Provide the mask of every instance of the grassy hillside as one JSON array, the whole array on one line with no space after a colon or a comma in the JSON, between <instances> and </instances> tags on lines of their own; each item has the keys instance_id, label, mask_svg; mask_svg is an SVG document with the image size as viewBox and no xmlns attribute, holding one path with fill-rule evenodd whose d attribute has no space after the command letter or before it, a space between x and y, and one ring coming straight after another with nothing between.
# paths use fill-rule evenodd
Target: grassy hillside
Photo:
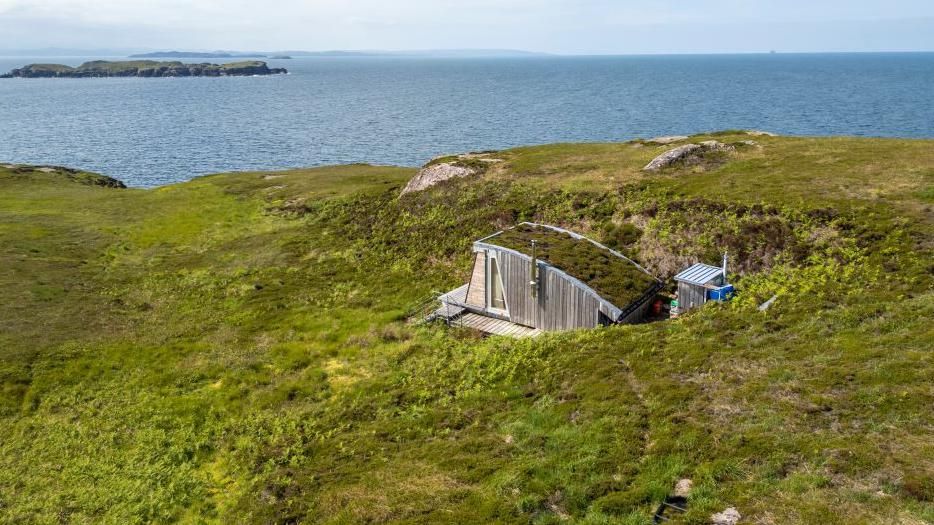
<instances>
[{"instance_id":1,"label":"grassy hillside","mask_svg":"<svg viewBox=\"0 0 934 525\"><path fill-rule=\"evenodd\" d=\"M934 523L934 323L934 213L934 141L754 137L760 146L745 146L725 159L648 174L639 169L667 147L641 143L540 146L496 153L502 160L478 179L461 179L400 199L398 191L415 170L361 165L285 172L217 175L151 190L102 187L92 177L0 168L0 486L0 523L361 523L645 523L679 477L695 480L689 510L675 523L707 523L712 513L734 505L749 523ZM404 323L404 313L420 296L466 282L472 241L523 220L547 222L582 232L621 250L664 278L696 259L715 263L724 248L731 252L739 296L730 305L711 305L675 321L556 334L519 341ZM724 132L715 138L732 143L752 137ZM779 299L764 313L755 306L775 293Z\"/></svg>"}]
</instances>

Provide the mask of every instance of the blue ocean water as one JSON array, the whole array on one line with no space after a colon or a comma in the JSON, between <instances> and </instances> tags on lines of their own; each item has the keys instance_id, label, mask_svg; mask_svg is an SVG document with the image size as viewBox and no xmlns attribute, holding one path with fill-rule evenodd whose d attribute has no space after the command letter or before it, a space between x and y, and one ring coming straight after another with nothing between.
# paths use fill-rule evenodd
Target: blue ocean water
<instances>
[{"instance_id":1,"label":"blue ocean water","mask_svg":"<svg viewBox=\"0 0 934 525\"><path fill-rule=\"evenodd\" d=\"M934 137L934 53L912 54L861 54L493 58L479 59L383 58L305 58L269 61L271 66L288 67L290 75L266 77L150 79L0 79L0 161L74 166L114 176L133 186L152 186L186 180L201 174L239 170L273 169L357 162L416 166L439 154L531 144L573 141L606 141L734 128L764 129L784 134ZM34 61L77 64L90 58L16 58L0 58L2 72Z\"/></svg>"}]
</instances>

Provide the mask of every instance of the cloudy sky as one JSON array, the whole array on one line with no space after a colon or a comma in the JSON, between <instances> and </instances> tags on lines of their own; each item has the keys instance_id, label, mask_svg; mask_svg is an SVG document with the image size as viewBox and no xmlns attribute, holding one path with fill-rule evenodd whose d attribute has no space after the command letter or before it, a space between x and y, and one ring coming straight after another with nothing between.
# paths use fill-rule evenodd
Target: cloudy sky
<instances>
[{"instance_id":1,"label":"cloudy sky","mask_svg":"<svg viewBox=\"0 0 934 525\"><path fill-rule=\"evenodd\" d=\"M756 52L921 50L934 51L934 0L356 0L0 0L0 49L26 49L50 47L87 48L137 48L274 50L506 48L569 54L612 53Z\"/></svg>"}]
</instances>

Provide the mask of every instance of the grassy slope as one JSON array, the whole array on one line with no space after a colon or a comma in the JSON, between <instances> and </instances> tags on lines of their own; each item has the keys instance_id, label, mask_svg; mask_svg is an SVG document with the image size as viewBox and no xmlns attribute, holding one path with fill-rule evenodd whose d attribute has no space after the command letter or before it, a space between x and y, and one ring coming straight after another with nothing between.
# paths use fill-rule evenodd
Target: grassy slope
<instances>
[{"instance_id":1,"label":"grassy slope","mask_svg":"<svg viewBox=\"0 0 934 525\"><path fill-rule=\"evenodd\" d=\"M931 266L934 147L920 140L764 138L718 169L684 168L647 176L638 169L664 148L626 144L541 146L496 154L506 160L478 181L462 180L399 200L398 190L413 170L359 166L264 174L219 175L152 190L120 190L82 185L52 174L11 174L0 167L0 290L0 522L44 523L219 522L556 522L568 517L584 523L647 523L653 507L681 476L697 483L685 523L704 523L710 513L734 504L751 523L921 523L934 521L934 433L931 426L934 297ZM485 339L437 328L412 328L399 321L412 302L430 290L452 287L467 278L470 241L521 220L556 223L608 241L622 223L639 234L619 241L625 251L667 276L684 260L714 257L723 246L734 252L741 296L730 306L712 306L674 322L551 335L532 341ZM777 292L780 298L768 313L756 312L755 303Z\"/></svg>"}]
</instances>

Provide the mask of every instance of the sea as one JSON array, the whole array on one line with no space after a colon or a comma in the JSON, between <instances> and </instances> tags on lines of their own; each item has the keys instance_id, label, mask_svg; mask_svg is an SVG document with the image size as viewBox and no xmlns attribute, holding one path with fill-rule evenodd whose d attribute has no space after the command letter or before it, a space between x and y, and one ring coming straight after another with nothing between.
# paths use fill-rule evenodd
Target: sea
<instances>
[{"instance_id":1,"label":"sea","mask_svg":"<svg viewBox=\"0 0 934 525\"><path fill-rule=\"evenodd\" d=\"M934 53L846 54L776 54L716 55L483 58L315 57L268 61L271 67L287 67L290 74L264 77L189 78L0 79L0 162L63 165L115 176L131 186L150 187L185 181L202 174L232 171L272 170L349 163L419 166L437 155L557 142L606 142L726 129L755 129L790 135L838 135L919 138L934 138ZM0 57L2 72L33 62L76 64L93 59L121 60L117 57Z\"/></svg>"}]
</instances>

